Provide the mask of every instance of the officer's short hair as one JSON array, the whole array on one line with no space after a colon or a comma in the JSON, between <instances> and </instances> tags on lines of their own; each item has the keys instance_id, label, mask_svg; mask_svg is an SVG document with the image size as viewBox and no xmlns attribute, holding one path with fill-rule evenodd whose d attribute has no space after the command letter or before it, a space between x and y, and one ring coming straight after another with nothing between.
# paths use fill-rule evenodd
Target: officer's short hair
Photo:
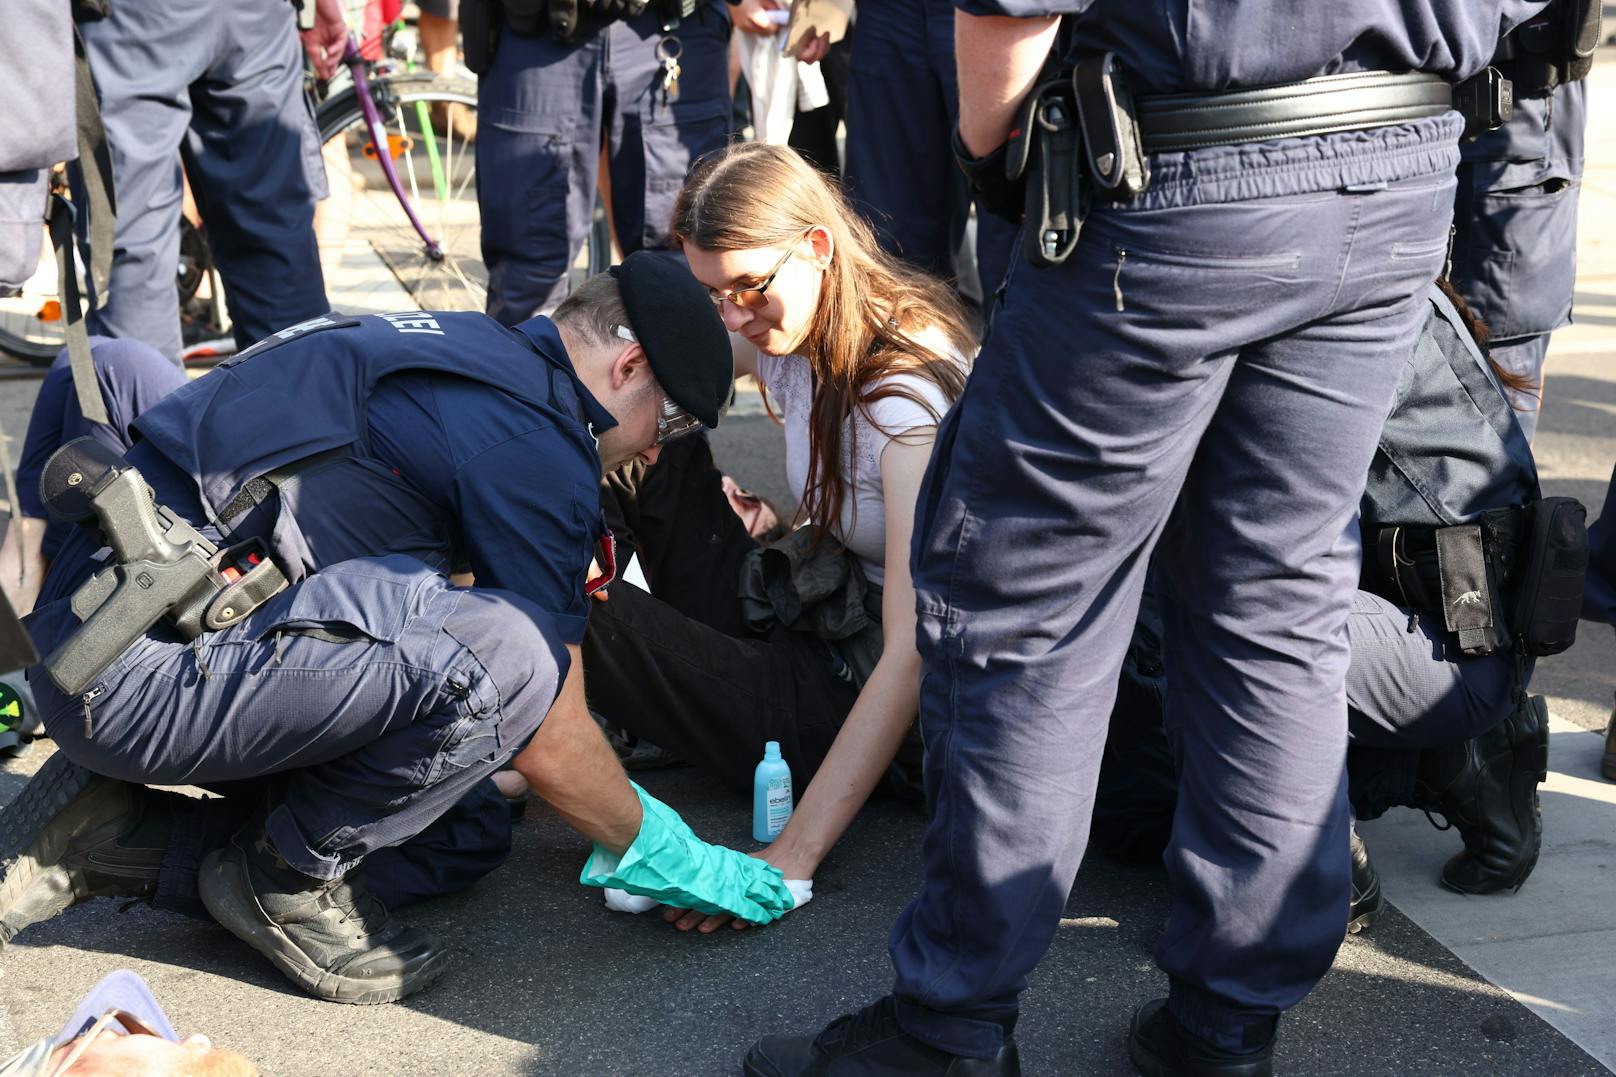
<instances>
[{"instance_id":1,"label":"officer's short hair","mask_svg":"<svg viewBox=\"0 0 1616 1077\"><path fill-rule=\"evenodd\" d=\"M596 346L610 346L618 341L615 330L617 326L631 326L617 280L608 273L600 273L583 282L557 307L551 316L552 321L584 335Z\"/></svg>"}]
</instances>

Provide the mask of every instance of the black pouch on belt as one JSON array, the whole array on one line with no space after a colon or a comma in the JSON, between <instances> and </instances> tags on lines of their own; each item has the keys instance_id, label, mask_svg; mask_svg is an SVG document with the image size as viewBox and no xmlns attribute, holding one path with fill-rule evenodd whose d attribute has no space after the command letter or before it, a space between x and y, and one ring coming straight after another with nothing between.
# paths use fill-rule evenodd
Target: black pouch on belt
<instances>
[{"instance_id":1,"label":"black pouch on belt","mask_svg":"<svg viewBox=\"0 0 1616 1077\"><path fill-rule=\"evenodd\" d=\"M1024 253L1031 264L1042 269L1063 263L1076 246L1088 208L1088 193L1080 164L1081 138L1070 82L1064 78L1043 83L1034 92L1026 162L1026 200ZM1014 175L1013 162L1007 162L1007 171Z\"/></svg>"},{"instance_id":2,"label":"black pouch on belt","mask_svg":"<svg viewBox=\"0 0 1616 1077\"><path fill-rule=\"evenodd\" d=\"M1457 635L1462 653L1473 657L1489 655L1510 649L1512 642L1502 600L1501 588L1495 574L1493 560L1486 556L1482 528L1478 523L1436 529L1435 538L1440 580L1442 613L1446 627Z\"/></svg>"},{"instance_id":3,"label":"black pouch on belt","mask_svg":"<svg viewBox=\"0 0 1616 1077\"><path fill-rule=\"evenodd\" d=\"M1089 175L1095 198L1118 201L1132 200L1143 194L1149 183L1149 167L1143 148L1133 94L1114 53L1086 56L1075 63L1072 78Z\"/></svg>"},{"instance_id":4,"label":"black pouch on belt","mask_svg":"<svg viewBox=\"0 0 1616 1077\"><path fill-rule=\"evenodd\" d=\"M497 49L500 27L499 0L461 0L458 16L462 39L465 65L475 74L482 75L490 69Z\"/></svg>"},{"instance_id":5,"label":"black pouch on belt","mask_svg":"<svg viewBox=\"0 0 1616 1077\"><path fill-rule=\"evenodd\" d=\"M1589 556L1585 506L1574 498L1548 497L1532 503L1523 556L1519 565L1513 624L1526 654L1539 657L1560 653L1571 646L1575 638Z\"/></svg>"}]
</instances>

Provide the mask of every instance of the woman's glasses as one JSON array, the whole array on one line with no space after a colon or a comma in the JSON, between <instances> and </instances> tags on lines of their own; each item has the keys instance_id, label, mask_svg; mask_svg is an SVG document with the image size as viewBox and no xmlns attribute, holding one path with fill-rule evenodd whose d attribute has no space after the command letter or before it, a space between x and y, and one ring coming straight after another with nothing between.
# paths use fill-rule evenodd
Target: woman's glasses
<instances>
[{"instance_id":1,"label":"woman's glasses","mask_svg":"<svg viewBox=\"0 0 1616 1077\"><path fill-rule=\"evenodd\" d=\"M709 296L716 306L720 307L727 301L738 308L746 310L754 310L762 308L767 302L767 291L786 264L798 251L797 244L800 240L793 242L790 250L778 261L770 272L758 284L742 289L726 292L709 291Z\"/></svg>"}]
</instances>

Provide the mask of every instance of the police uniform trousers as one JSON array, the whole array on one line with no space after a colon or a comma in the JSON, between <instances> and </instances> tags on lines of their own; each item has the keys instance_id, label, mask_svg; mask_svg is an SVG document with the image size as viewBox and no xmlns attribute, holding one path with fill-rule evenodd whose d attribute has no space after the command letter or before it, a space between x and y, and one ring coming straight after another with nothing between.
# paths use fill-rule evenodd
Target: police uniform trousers
<instances>
[{"instance_id":1,"label":"police uniform trousers","mask_svg":"<svg viewBox=\"0 0 1616 1077\"><path fill-rule=\"evenodd\" d=\"M1468 304L1490 327L1489 353L1500 366L1541 386L1550 332L1570 321L1575 275L1577 205L1582 181L1586 118L1586 83L1579 81L1516 100L1511 121L1464 146L1455 206L1452 281ZM1533 437L1539 416L1539 392L1508 391L1527 439Z\"/></svg>"},{"instance_id":2,"label":"police uniform trousers","mask_svg":"<svg viewBox=\"0 0 1616 1077\"><path fill-rule=\"evenodd\" d=\"M328 311L313 227L314 203L327 193L319 143L303 81L302 51L295 29L295 10L284 0L129 0L113 4L110 17L81 25L112 156L117 205L116 246L106 305L89 316L90 332L142 340L171 358L179 356L182 345L175 276L178 266L182 189L181 158L223 280L236 343L243 348L275 331Z\"/></svg>"},{"instance_id":3,"label":"police uniform trousers","mask_svg":"<svg viewBox=\"0 0 1616 1077\"><path fill-rule=\"evenodd\" d=\"M694 160L725 145L729 136L728 45L730 22L726 5L708 0L671 32L662 32L663 17L650 9L631 19L581 27L577 41L566 45L547 36L502 32L491 68L479 79L479 122L476 157L483 255L489 274L488 313L507 326L553 309L568 294L570 269L592 225L601 152L605 145L615 231L623 254L667 245L674 200ZM666 90L659 54L678 53L681 70L676 98Z\"/></svg>"},{"instance_id":4,"label":"police uniform trousers","mask_svg":"<svg viewBox=\"0 0 1616 1077\"><path fill-rule=\"evenodd\" d=\"M17 489L20 515L39 519L49 519L39 493L40 477L51 454L68 442L87 435L122 455L132 445L131 424L144 410L186 383L186 376L172 361L139 341L91 337L90 353L97 386L109 420L105 423L87 421L79 406L67 349L60 351L43 379L30 418L17 469ZM73 525L48 520L40 551L47 560L55 560Z\"/></svg>"},{"instance_id":5,"label":"police uniform trousers","mask_svg":"<svg viewBox=\"0 0 1616 1077\"><path fill-rule=\"evenodd\" d=\"M1348 886L1346 629L1361 560L1354 513L1397 379L1429 309L1423 295L1446 253L1460 120L1454 114L1406 126L1152 157L1151 191L1133 204L1096 206L1070 259L1053 270L1015 263L964 395L944 420L917 508L914 553L926 787L933 814L923 845L924 886L892 930L898 1018L909 1033L955 1054L991 1056L1014 1019L1028 975L1050 943L1084 850L1106 728L1153 549L1172 592L1162 614L1174 685L1165 717L1178 749L1182 791L1166 861L1175 902L1157 951L1174 1015L1196 1034L1236 1049L1252 1044L1327 971L1345 929Z\"/></svg>"},{"instance_id":6,"label":"police uniform trousers","mask_svg":"<svg viewBox=\"0 0 1616 1077\"><path fill-rule=\"evenodd\" d=\"M877 0L859 4L849 72L844 179L856 208L870 221L885 248L944 278L956 277L956 259L965 231L971 200L967 184L954 159L950 140L958 118L958 84L954 52L954 12L950 0ZM998 216L978 212L976 241L977 269L985 306L1004 278L1017 231Z\"/></svg>"},{"instance_id":7,"label":"police uniform trousers","mask_svg":"<svg viewBox=\"0 0 1616 1077\"><path fill-rule=\"evenodd\" d=\"M1616 467L1613 467L1610 483L1607 489L1600 517L1589 529L1590 554L1582 612L1583 619L1616 625Z\"/></svg>"},{"instance_id":8,"label":"police uniform trousers","mask_svg":"<svg viewBox=\"0 0 1616 1077\"><path fill-rule=\"evenodd\" d=\"M65 697L38 667L31 677L45 727L68 757L98 773L129 782L222 788L267 814L267 830L277 850L298 872L331 879L365 861L379 896L394 903L461 888L502 861L509 846L509 818L488 776L532 736L555 698L567 668L567 654L548 615L518 595L490 589L457 589L418 559L396 555L339 562L281 593L237 624L187 643L158 626L127 648L81 699ZM178 907L194 896L194 873L209 845L220 844L243 815L240 805L220 807L212 823L177 827L159 887ZM28 623L44 653L75 625L64 599L35 612ZM386 852L415 838L415 847Z\"/></svg>"},{"instance_id":9,"label":"police uniform trousers","mask_svg":"<svg viewBox=\"0 0 1616 1077\"><path fill-rule=\"evenodd\" d=\"M1409 611L1371 592L1357 591L1348 623L1351 658L1346 681L1350 738L1348 769L1350 799L1357 819L1375 818L1390 807L1414 805L1420 751L1480 736L1506 718L1513 703L1516 673L1511 655L1464 656L1439 616L1418 614L1411 632ZM1533 664L1530 659L1521 674L1529 682Z\"/></svg>"}]
</instances>

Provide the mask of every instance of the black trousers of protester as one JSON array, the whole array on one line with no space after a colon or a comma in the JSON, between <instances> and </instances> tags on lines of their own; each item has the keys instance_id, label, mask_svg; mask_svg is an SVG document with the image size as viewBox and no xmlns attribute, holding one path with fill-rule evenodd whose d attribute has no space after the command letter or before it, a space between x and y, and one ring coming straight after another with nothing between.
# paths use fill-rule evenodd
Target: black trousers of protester
<instances>
[{"instance_id":1,"label":"black trousers of protester","mask_svg":"<svg viewBox=\"0 0 1616 1077\"><path fill-rule=\"evenodd\" d=\"M801 788L819 767L858 693L833 674L826 645L813 637L777 626L761 636L745 628L737 595L741 561L756 544L728 504L705 437L692 437L668 444L655 466L634 465L611 475L602 486L602 508L618 542L620 563L634 549L652 593L620 581L609 587L609 599L592 607L583 646L586 692L591 708L609 721L708 771L735 789L748 789L766 741L777 740Z\"/></svg>"}]
</instances>

